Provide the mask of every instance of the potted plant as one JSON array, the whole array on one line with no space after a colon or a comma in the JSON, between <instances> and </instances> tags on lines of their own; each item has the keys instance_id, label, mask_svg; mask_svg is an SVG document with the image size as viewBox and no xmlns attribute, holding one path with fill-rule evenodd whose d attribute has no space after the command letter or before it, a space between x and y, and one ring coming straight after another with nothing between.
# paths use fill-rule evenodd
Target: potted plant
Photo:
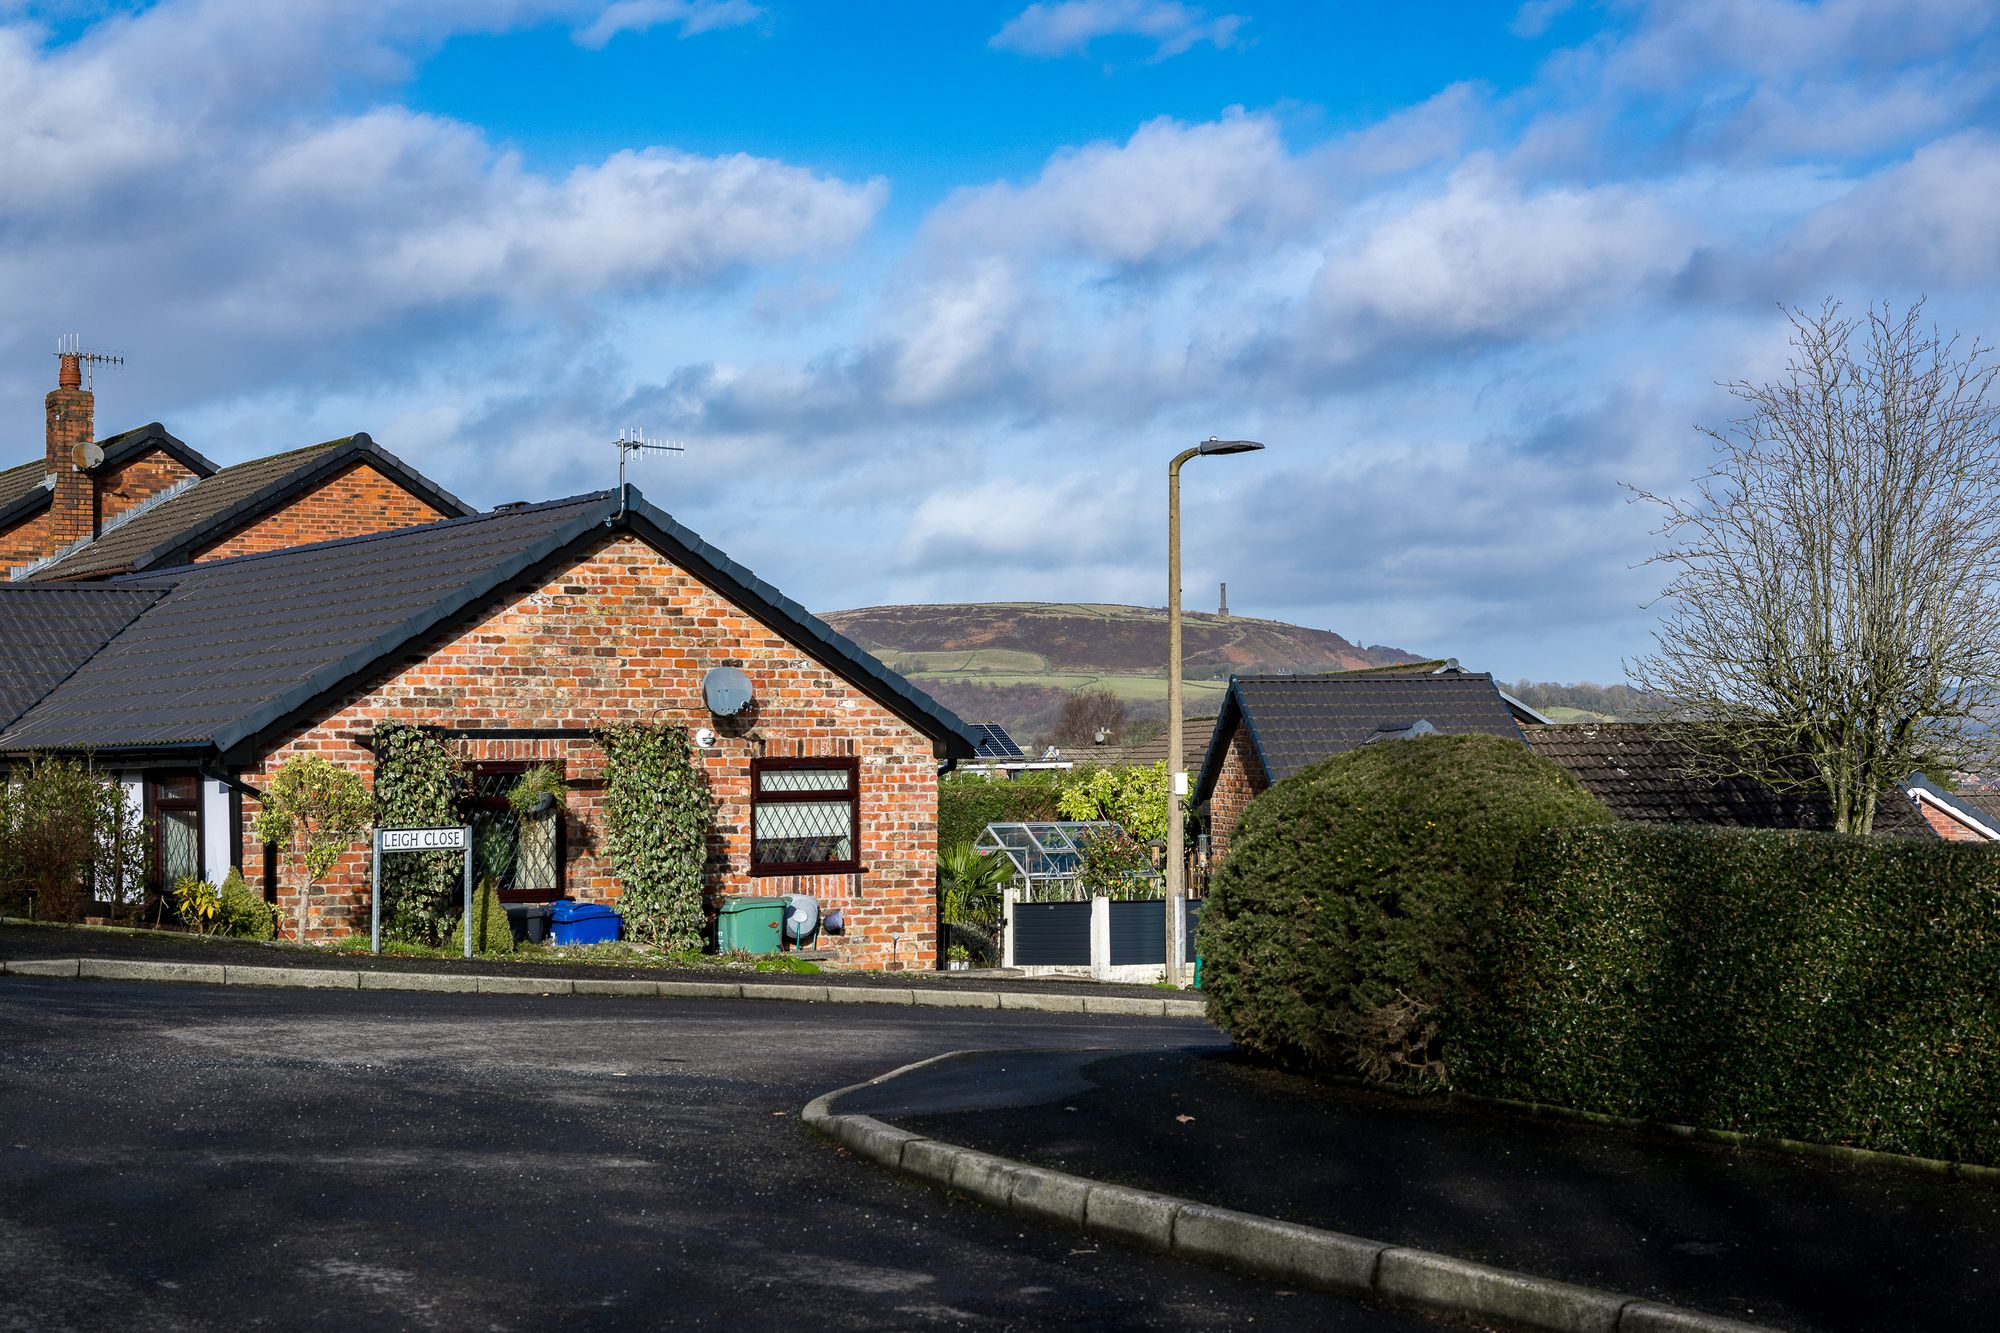
<instances>
[{"instance_id":1,"label":"potted plant","mask_svg":"<svg viewBox=\"0 0 2000 1333\"><path fill-rule=\"evenodd\" d=\"M947 970L954 971L964 971L970 968L971 956L969 950L964 945L952 945L947 952Z\"/></svg>"},{"instance_id":2,"label":"potted plant","mask_svg":"<svg viewBox=\"0 0 2000 1333\"><path fill-rule=\"evenodd\" d=\"M506 799L517 817L526 820L543 816L553 808L566 804L566 788L562 766L555 764L538 764L524 771L508 793Z\"/></svg>"}]
</instances>

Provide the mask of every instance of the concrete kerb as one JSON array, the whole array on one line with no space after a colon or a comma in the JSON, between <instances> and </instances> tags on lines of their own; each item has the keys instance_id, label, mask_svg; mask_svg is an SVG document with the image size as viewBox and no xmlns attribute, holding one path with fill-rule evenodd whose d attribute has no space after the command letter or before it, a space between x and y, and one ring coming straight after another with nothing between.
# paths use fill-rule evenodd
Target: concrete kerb
<instances>
[{"instance_id":1,"label":"concrete kerb","mask_svg":"<svg viewBox=\"0 0 2000 1333\"><path fill-rule=\"evenodd\" d=\"M103 959L0 960L0 973L27 976L273 987L525 995L748 999L816 1003L850 1003L916 1007L1002 1009L1052 1013L1159 1017L1205 1017L1204 1002L1144 997L953 990L866 984L789 984L766 982L652 981L451 973L403 972Z\"/></svg>"},{"instance_id":2,"label":"concrete kerb","mask_svg":"<svg viewBox=\"0 0 2000 1333\"><path fill-rule=\"evenodd\" d=\"M919 1062L814 1099L802 1113L808 1127L871 1160L1022 1215L1060 1223L1196 1260L1211 1262L1279 1280L1559 1333L1767 1333L1761 1326L1408 1248L1243 1213L1159 1193L1099 1182L917 1135L868 1116L839 1113L834 1107L848 1093L899 1078L926 1066L978 1052L960 1051Z\"/></svg>"}]
</instances>

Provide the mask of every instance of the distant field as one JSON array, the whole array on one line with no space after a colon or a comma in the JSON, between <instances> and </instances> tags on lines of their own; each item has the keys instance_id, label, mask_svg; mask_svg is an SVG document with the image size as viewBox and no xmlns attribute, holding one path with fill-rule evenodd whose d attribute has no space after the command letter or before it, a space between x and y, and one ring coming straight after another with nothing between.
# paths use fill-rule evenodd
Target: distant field
<instances>
[{"instance_id":1,"label":"distant field","mask_svg":"<svg viewBox=\"0 0 2000 1333\"><path fill-rule=\"evenodd\" d=\"M1551 705L1537 710L1554 722L1565 723L1612 722L1618 720L1610 715L1569 706Z\"/></svg>"},{"instance_id":2,"label":"distant field","mask_svg":"<svg viewBox=\"0 0 2000 1333\"><path fill-rule=\"evenodd\" d=\"M904 650L893 652L888 659L890 665L906 674L956 674L981 671L1004 672L1030 675L1048 671L1049 664L1043 655L1028 651L994 648L982 648L970 650L926 651Z\"/></svg>"},{"instance_id":3,"label":"distant field","mask_svg":"<svg viewBox=\"0 0 2000 1333\"><path fill-rule=\"evenodd\" d=\"M1029 686L1073 691L1088 688L1104 688L1126 702L1165 704L1168 684L1163 676L964 670L923 670L909 673L917 681L945 681L985 686ZM1227 682L1219 680L1183 680L1184 703L1191 708L1197 700L1207 700L1217 707L1227 690ZM951 656L946 653L926 656Z\"/></svg>"}]
</instances>

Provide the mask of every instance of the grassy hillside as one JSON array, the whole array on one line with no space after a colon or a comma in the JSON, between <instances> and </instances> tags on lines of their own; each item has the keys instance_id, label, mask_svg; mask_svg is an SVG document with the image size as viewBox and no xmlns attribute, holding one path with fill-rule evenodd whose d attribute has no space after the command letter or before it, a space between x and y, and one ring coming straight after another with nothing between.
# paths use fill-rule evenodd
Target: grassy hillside
<instances>
[{"instance_id":1,"label":"grassy hillside","mask_svg":"<svg viewBox=\"0 0 2000 1333\"><path fill-rule=\"evenodd\" d=\"M1069 692L1086 687L1109 689L1127 702L1135 716L1165 716L1167 628L1165 609L1099 604L999 603L889 606L826 613L822 618L969 719L1000 721L1024 741L1043 735ZM1254 618L1185 612L1182 622L1186 713L1214 714L1231 674L1339 671L1416 660L1416 654L1379 646L1362 647L1333 632Z\"/></svg>"}]
</instances>

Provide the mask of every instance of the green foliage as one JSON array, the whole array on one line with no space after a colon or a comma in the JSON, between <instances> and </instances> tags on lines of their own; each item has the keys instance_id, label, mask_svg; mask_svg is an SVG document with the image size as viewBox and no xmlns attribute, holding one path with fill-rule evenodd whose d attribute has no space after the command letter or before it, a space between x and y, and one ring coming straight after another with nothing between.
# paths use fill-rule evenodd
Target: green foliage
<instances>
[{"instance_id":1,"label":"green foliage","mask_svg":"<svg viewBox=\"0 0 2000 1333\"><path fill-rule=\"evenodd\" d=\"M373 793L375 821L379 827L436 827L459 824L459 803L466 788L467 777L461 752L432 733L407 724L391 723L376 727L370 741L376 762ZM381 868L385 936L429 943L440 941L462 911L462 856L454 852L412 852L385 857Z\"/></svg>"},{"instance_id":2,"label":"green foliage","mask_svg":"<svg viewBox=\"0 0 2000 1333\"><path fill-rule=\"evenodd\" d=\"M367 835L373 802L360 776L313 753L293 755L284 762L263 789L256 827L259 837L275 845L292 860L299 873L299 894L296 921L298 938L306 937L312 895L318 883L329 873L342 854Z\"/></svg>"},{"instance_id":3,"label":"green foliage","mask_svg":"<svg viewBox=\"0 0 2000 1333\"><path fill-rule=\"evenodd\" d=\"M221 902L216 887L210 882L192 877L181 877L172 889L172 904L179 919L199 934L207 934L220 927Z\"/></svg>"},{"instance_id":4,"label":"green foliage","mask_svg":"<svg viewBox=\"0 0 2000 1333\"><path fill-rule=\"evenodd\" d=\"M1165 761L1146 767L1106 768L1091 767L1074 771L1070 781L1064 784L1056 805L1065 820L1116 822L1140 842L1163 840L1168 836L1169 777Z\"/></svg>"},{"instance_id":5,"label":"green foliage","mask_svg":"<svg viewBox=\"0 0 2000 1333\"><path fill-rule=\"evenodd\" d=\"M481 879L475 889L472 902L473 938L473 952L480 955L513 952L515 943L508 915L491 880ZM446 946L446 954L462 954L464 942L464 922L462 917L454 926Z\"/></svg>"},{"instance_id":6,"label":"green foliage","mask_svg":"<svg viewBox=\"0 0 2000 1333\"><path fill-rule=\"evenodd\" d=\"M1454 1041L1454 1084L1465 1090L1641 1118L1940 1158L2000 1164L2000 854L1993 848L1821 833L1628 826L1559 832L1537 847L1486 967L1487 987Z\"/></svg>"},{"instance_id":7,"label":"green foliage","mask_svg":"<svg viewBox=\"0 0 2000 1333\"><path fill-rule=\"evenodd\" d=\"M700 949L706 928L701 886L713 813L713 800L684 728L620 724L599 733L607 758L603 816L605 828L604 847L622 884L618 905L628 936L675 951Z\"/></svg>"},{"instance_id":8,"label":"green foliage","mask_svg":"<svg viewBox=\"0 0 2000 1333\"><path fill-rule=\"evenodd\" d=\"M969 844L957 844L940 853L938 864L938 883L943 923L989 931L997 927L1001 917L1002 891L1013 875L1012 863L1001 853L980 854Z\"/></svg>"},{"instance_id":9,"label":"green foliage","mask_svg":"<svg viewBox=\"0 0 2000 1333\"><path fill-rule=\"evenodd\" d=\"M1056 774L1050 771L1025 772L1013 780L961 773L947 774L939 783L939 810L938 847L951 847L972 844L989 823L1047 821L1061 818L1058 805L1062 788Z\"/></svg>"},{"instance_id":10,"label":"green foliage","mask_svg":"<svg viewBox=\"0 0 2000 1333\"><path fill-rule=\"evenodd\" d=\"M516 815L523 820L540 816L542 804L546 798L556 808L565 808L567 796L564 767L560 762L537 764L522 772L507 794L507 802Z\"/></svg>"},{"instance_id":11,"label":"green foliage","mask_svg":"<svg viewBox=\"0 0 2000 1333\"><path fill-rule=\"evenodd\" d=\"M276 937L277 911L248 886L240 870L232 867L218 890L219 910L219 930L226 935L268 942Z\"/></svg>"},{"instance_id":12,"label":"green foliage","mask_svg":"<svg viewBox=\"0 0 2000 1333\"><path fill-rule=\"evenodd\" d=\"M138 891L146 879L149 851L145 820L113 778L98 771L87 761L30 755L7 782L0 782L0 897L17 911L32 894L37 914L46 919L73 921L93 893L136 913L144 896Z\"/></svg>"},{"instance_id":13,"label":"green foliage","mask_svg":"<svg viewBox=\"0 0 2000 1333\"><path fill-rule=\"evenodd\" d=\"M1567 774L1517 741L1473 734L1370 745L1310 767L1269 789L1249 805L1216 876L1197 931L1211 1018L1249 1049L1294 1065L1417 1083L1446 1078L1444 1037L1467 1002L1474 960L1490 947L1494 921L1511 897L1523 848L1550 827L1608 822L1609 814Z\"/></svg>"},{"instance_id":14,"label":"green foliage","mask_svg":"<svg viewBox=\"0 0 2000 1333\"><path fill-rule=\"evenodd\" d=\"M1161 871L1155 864L1151 848L1120 827L1094 832L1084 845L1084 855L1075 884L1081 896L1128 900L1160 898L1164 888Z\"/></svg>"}]
</instances>

